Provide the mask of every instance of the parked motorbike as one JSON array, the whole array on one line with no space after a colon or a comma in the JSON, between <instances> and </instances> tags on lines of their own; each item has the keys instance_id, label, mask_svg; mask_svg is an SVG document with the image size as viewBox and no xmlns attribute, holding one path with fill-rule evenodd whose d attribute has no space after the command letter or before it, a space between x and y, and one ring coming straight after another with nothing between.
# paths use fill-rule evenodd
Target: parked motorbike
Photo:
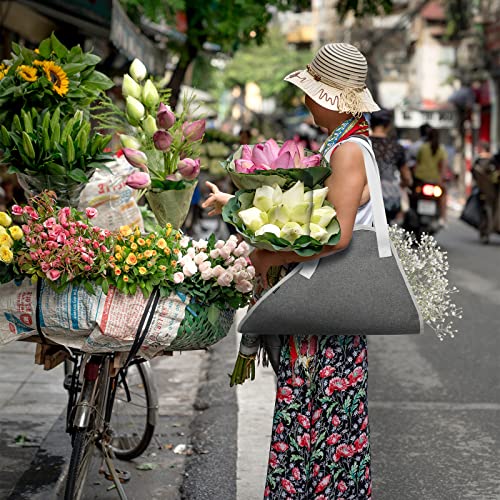
<instances>
[{"instance_id":1,"label":"parked motorbike","mask_svg":"<svg viewBox=\"0 0 500 500\"><path fill-rule=\"evenodd\" d=\"M418 239L422 233L434 234L441 228L440 221L441 212L440 207L440 200L444 193L442 187L436 183L426 182L415 180L409 194L409 208L405 215L403 225L404 229L414 232Z\"/></svg>"}]
</instances>

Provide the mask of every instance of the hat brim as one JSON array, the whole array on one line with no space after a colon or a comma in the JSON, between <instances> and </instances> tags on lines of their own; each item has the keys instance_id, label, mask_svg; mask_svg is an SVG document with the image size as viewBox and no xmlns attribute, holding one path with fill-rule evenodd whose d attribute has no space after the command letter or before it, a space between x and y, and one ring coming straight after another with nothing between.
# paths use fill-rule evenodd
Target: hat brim
<instances>
[{"instance_id":1,"label":"hat brim","mask_svg":"<svg viewBox=\"0 0 500 500\"><path fill-rule=\"evenodd\" d=\"M317 80L306 70L299 70L287 75L284 80L296 86L317 103L325 108L333 111L350 112L354 114L377 111L381 109L374 100L368 88L358 91L359 97L358 101L359 103L358 109L346 109L346 106L340 106L343 94L343 90L329 85Z\"/></svg>"}]
</instances>

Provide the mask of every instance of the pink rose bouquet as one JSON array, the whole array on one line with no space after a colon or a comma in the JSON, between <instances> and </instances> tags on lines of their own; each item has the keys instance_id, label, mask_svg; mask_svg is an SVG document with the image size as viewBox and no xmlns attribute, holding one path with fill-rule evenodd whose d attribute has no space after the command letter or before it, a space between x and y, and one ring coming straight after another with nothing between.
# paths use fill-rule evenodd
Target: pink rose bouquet
<instances>
[{"instance_id":1,"label":"pink rose bouquet","mask_svg":"<svg viewBox=\"0 0 500 500\"><path fill-rule=\"evenodd\" d=\"M12 210L13 214L22 219L23 223L21 227L24 234L24 245L18 249L15 257L20 273L35 280L45 278L53 288L60 292L69 282L82 283L89 292L93 294L93 284L100 285L106 292L108 283L106 279L109 255L112 239L110 231L92 225L90 221L97 213L95 208L87 208L85 214L68 207L60 208L56 207L56 197L54 192L45 192L31 199L29 204L23 207L15 205Z\"/></svg>"}]
</instances>

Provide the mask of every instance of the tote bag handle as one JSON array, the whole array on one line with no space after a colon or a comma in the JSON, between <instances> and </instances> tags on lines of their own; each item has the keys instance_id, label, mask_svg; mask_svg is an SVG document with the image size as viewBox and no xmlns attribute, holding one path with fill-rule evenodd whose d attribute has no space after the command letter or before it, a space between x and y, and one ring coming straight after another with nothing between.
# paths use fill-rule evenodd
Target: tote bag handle
<instances>
[{"instance_id":1,"label":"tote bag handle","mask_svg":"<svg viewBox=\"0 0 500 500\"><path fill-rule=\"evenodd\" d=\"M374 225L377 240L378 252L380 258L384 258L392 256L392 252L383 198L379 171L373 151L369 145L368 140L358 137L352 136L342 142L356 142L361 148L363 156L372 206ZM308 261L303 263L299 272L305 278L310 279L314 273L319 263L319 260Z\"/></svg>"}]
</instances>

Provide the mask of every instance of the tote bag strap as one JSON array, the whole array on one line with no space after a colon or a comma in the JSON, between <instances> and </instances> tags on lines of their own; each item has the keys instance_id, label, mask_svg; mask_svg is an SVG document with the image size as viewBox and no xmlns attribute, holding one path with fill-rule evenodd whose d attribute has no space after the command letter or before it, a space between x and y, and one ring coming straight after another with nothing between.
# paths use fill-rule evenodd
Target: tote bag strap
<instances>
[{"instance_id":1,"label":"tote bag strap","mask_svg":"<svg viewBox=\"0 0 500 500\"><path fill-rule=\"evenodd\" d=\"M380 258L389 257L392 255L389 233L383 198L379 171L377 165L374 153L367 140L359 137L352 136L343 142L354 142L361 146L363 155L373 213L374 226L376 232L379 256Z\"/></svg>"},{"instance_id":2,"label":"tote bag strap","mask_svg":"<svg viewBox=\"0 0 500 500\"><path fill-rule=\"evenodd\" d=\"M392 251L388 229L388 225L384 205L379 171L373 151L368 140L360 137L352 136L342 142L356 142L361 148L363 156L372 206L374 225L376 234L379 257L384 258L392 256ZM300 265L299 274L308 279L312 277L319 263L319 260L307 261Z\"/></svg>"}]
</instances>

